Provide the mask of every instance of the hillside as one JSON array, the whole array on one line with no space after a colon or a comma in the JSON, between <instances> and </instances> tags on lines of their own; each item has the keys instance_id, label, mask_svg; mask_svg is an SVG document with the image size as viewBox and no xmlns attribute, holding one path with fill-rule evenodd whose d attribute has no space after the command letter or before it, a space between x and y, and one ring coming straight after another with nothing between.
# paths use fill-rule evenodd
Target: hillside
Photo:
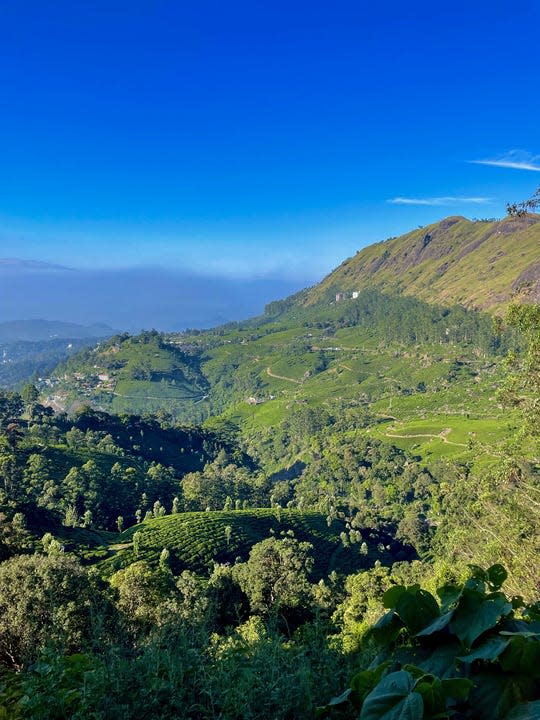
<instances>
[{"instance_id":1,"label":"hillside","mask_svg":"<svg viewBox=\"0 0 540 720\"><path fill-rule=\"evenodd\" d=\"M206 331L159 336L155 331L132 338L122 334L58 367L41 389L43 399L55 408L69 410L84 402L112 412L168 412L178 421L200 422L212 415L231 412L241 419L247 414L241 403L251 403L249 415L262 416L267 411L257 406L273 402L269 423L283 418L290 402L322 403L330 396L375 402L391 395L414 394L417 386L439 391L435 376L443 377L453 362L478 363L480 357L494 359L507 351L509 343L494 332L489 315L477 311L501 314L511 299L535 301L540 297L540 215L494 221L473 221L453 216L425 228L367 247L345 262L314 287L268 305L264 316ZM398 393L390 393L392 383Z\"/></svg>"},{"instance_id":2,"label":"hillside","mask_svg":"<svg viewBox=\"0 0 540 720\"><path fill-rule=\"evenodd\" d=\"M0 387L11 389L20 388L27 382L38 377L47 375L59 364L82 349L93 345L101 339L108 337L115 332L103 323L86 326L56 321L34 320L0 322Z\"/></svg>"},{"instance_id":3,"label":"hillside","mask_svg":"<svg viewBox=\"0 0 540 720\"><path fill-rule=\"evenodd\" d=\"M315 561L314 574L317 580L328 575L333 571L350 573L373 566L376 560L388 566L397 560L413 559L414 551L381 532L367 529L359 533L358 541L344 544L340 536L346 529L345 522L336 519L328 526L326 516L320 512L270 508L224 512L186 512L148 520L127 530L116 538L116 543L110 546L115 555L101 563L101 568L107 572L124 567L137 560L145 560L155 566L164 547L170 551L170 565L177 575L186 569L207 575L215 562L234 564L235 560L245 561L253 545L272 535L278 536L292 532L298 540L313 544ZM133 545L133 534L140 533L139 545L135 552Z\"/></svg>"},{"instance_id":4,"label":"hillside","mask_svg":"<svg viewBox=\"0 0 540 720\"><path fill-rule=\"evenodd\" d=\"M7 612L22 605L41 630L44 607L61 592L61 608L89 608L86 596L103 603L106 638L131 637L167 668L164 641L175 651L183 636L202 639L201 657L214 653L227 688L236 681L236 668L252 668L254 642L277 676L304 657L357 672L357 653L365 647L371 663L380 632L392 646L414 613L411 640L434 634L434 653L459 612L464 612L463 634L476 625L474 640L486 634L486 614L513 639L494 637L501 658L514 641L520 674L523 643L537 650L539 629L537 595L539 526L538 369L540 314L538 305L513 306L505 322L496 322L486 313L371 287L353 291L322 289L316 302L309 291L270 305L263 317L203 332L163 335L151 330L136 337L121 334L66 361L41 388L51 406L71 411L68 416L36 403L32 388L25 388L24 397L0 392L0 543L3 631L14 646L19 640L18 626ZM102 665L115 682L119 674L107 664L128 658L127 677L132 688L134 653L122 652ZM22 650L31 657L50 643L46 636L37 643L34 629ZM74 667L98 667L94 655L78 653L65 661ZM433 667L416 654L414 671L432 677ZM471 648L471 660L494 659L482 644ZM442 588L442 607L418 583ZM197 417L206 419L203 427L175 425L175 421ZM181 667L194 656L184 643L179 655ZM497 592L505 578L512 604ZM371 631L368 627L384 610L390 610ZM105 406L121 412L113 416L94 408ZM155 417L126 415L133 408ZM452 660L463 646L452 642ZM276 666L276 648L286 656ZM506 617L515 608L518 623Z\"/></svg>"},{"instance_id":5,"label":"hillside","mask_svg":"<svg viewBox=\"0 0 540 720\"><path fill-rule=\"evenodd\" d=\"M369 246L347 260L305 295L304 301L308 306L336 293L350 293L367 288L377 288L384 292L399 292L431 302L447 304L460 304L470 308L495 312L505 307L512 298L533 302L540 302L540 215L529 214L524 217L508 218L498 221L471 221L463 217L449 217L431 225L417 229L405 235Z\"/></svg>"},{"instance_id":6,"label":"hillside","mask_svg":"<svg viewBox=\"0 0 540 720\"><path fill-rule=\"evenodd\" d=\"M89 403L100 409L116 412L172 412L178 404L190 408L202 400L206 391L205 379L198 370L197 359L173 345L163 343L157 332L151 331L132 338L125 334L116 336L60 364L49 379L39 385L51 407L58 409L72 410L82 403ZM193 419L186 413L182 419Z\"/></svg>"}]
</instances>

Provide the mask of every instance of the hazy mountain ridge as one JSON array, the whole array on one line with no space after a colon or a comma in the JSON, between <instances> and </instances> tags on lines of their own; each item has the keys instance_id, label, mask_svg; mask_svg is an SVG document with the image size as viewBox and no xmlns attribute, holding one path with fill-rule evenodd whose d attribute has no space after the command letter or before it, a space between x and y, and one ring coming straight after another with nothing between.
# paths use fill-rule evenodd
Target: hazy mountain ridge
<instances>
[{"instance_id":1,"label":"hazy mountain ridge","mask_svg":"<svg viewBox=\"0 0 540 720\"><path fill-rule=\"evenodd\" d=\"M0 323L0 343L8 343L21 341L36 342L57 339L69 339L104 338L113 335L116 331L104 323L95 323L91 325L83 325L75 323L38 319L31 319L27 320L11 321Z\"/></svg>"},{"instance_id":2,"label":"hazy mountain ridge","mask_svg":"<svg viewBox=\"0 0 540 720\"><path fill-rule=\"evenodd\" d=\"M493 312L503 308L513 299L528 302L540 302L540 215L531 214L518 218L508 218L498 221L472 221L460 216L449 217L431 225L417 229L402 236L371 245L345 261L321 282L306 293L304 304L311 305L334 293L351 293L369 287L388 292L412 295L429 302L448 304L461 304L470 308Z\"/></svg>"}]
</instances>

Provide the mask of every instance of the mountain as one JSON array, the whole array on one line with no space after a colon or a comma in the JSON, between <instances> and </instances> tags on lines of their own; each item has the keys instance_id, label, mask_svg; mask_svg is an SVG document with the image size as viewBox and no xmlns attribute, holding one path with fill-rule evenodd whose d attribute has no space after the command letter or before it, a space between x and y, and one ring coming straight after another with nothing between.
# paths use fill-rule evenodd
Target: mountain
<instances>
[{"instance_id":1,"label":"mountain","mask_svg":"<svg viewBox=\"0 0 540 720\"><path fill-rule=\"evenodd\" d=\"M116 332L108 325L101 323L97 323L90 325L83 325L67 322L38 319L25 320L4 322L0 323L0 343L10 343L20 341L36 342L57 339L69 339L104 338L112 335Z\"/></svg>"},{"instance_id":2,"label":"mountain","mask_svg":"<svg viewBox=\"0 0 540 720\"><path fill-rule=\"evenodd\" d=\"M306 293L303 302L309 306L335 293L350 293L367 288L376 288L384 292L411 295L429 302L448 304L460 304L466 307L493 312L501 310L514 298L526 302L540 302L540 215L529 214L523 217L510 217L497 221L472 221L460 216L449 217L431 225L417 229L405 235L369 246L344 262L320 283Z\"/></svg>"},{"instance_id":3,"label":"mountain","mask_svg":"<svg viewBox=\"0 0 540 720\"><path fill-rule=\"evenodd\" d=\"M314 287L268 305L263 316L205 331L116 337L68 360L40 388L43 400L54 407L70 410L84 402L111 412L168 412L178 422L211 422L217 416L240 427L245 434L254 436L290 422L291 414L315 411L328 414L345 427L359 423L360 414L377 438L391 437L398 446L428 455L467 454L470 433L489 441L500 436L505 421L493 392L502 374L502 358L517 341L511 333L495 331L490 315L472 308L475 303L499 311L517 286L527 282L520 295L532 298L536 292L540 217L489 223L453 218L363 250ZM437 272L446 263L449 288L445 291ZM467 300L458 288L458 279L468 293L470 310L459 304ZM488 254L496 265L496 273L481 258ZM476 398L474 418L468 410L471 396ZM494 273L493 284L480 278ZM469 271L462 270L466 259Z\"/></svg>"},{"instance_id":4,"label":"mountain","mask_svg":"<svg viewBox=\"0 0 540 720\"><path fill-rule=\"evenodd\" d=\"M35 319L0 323L0 388L19 388L31 379L48 374L62 361L101 339L111 336L114 332L109 326L99 323L87 326L66 322L41 320Z\"/></svg>"}]
</instances>

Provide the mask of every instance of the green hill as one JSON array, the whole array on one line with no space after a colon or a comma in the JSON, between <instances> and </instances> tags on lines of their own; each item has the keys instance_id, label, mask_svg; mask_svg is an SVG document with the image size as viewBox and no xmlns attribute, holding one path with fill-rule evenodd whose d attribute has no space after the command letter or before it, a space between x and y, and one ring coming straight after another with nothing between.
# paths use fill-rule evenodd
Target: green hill
<instances>
[{"instance_id":1,"label":"green hill","mask_svg":"<svg viewBox=\"0 0 540 720\"><path fill-rule=\"evenodd\" d=\"M128 412L165 413L172 411L179 404L192 409L202 400L207 390L205 378L200 372L197 365L198 360L173 345L163 343L158 333L151 331L132 338L125 334L115 336L109 340L83 352L58 366L49 379L39 385L47 404L56 409L73 410L80 405L87 403L103 410L118 413Z\"/></svg>"},{"instance_id":2,"label":"green hill","mask_svg":"<svg viewBox=\"0 0 540 720\"><path fill-rule=\"evenodd\" d=\"M340 535L345 532L349 535L344 522L336 519L328 525L326 516L319 512L275 508L225 512L189 512L148 520L127 530L117 537L117 542L109 547L116 554L99 565L106 573L122 568L139 559L157 565L161 551L166 547L170 553L170 564L175 573L187 569L206 575L215 562L232 564L239 558L245 562L252 546L271 535L292 532L298 540L311 542L314 547L313 554L315 559L314 576L318 579L332 572L349 573L373 566L376 560L387 566L398 560L411 559L415 554L413 550L399 543L389 536L374 530L363 530L353 543L344 545ZM136 554L133 545L133 535L140 532L140 547Z\"/></svg>"},{"instance_id":3,"label":"green hill","mask_svg":"<svg viewBox=\"0 0 540 720\"><path fill-rule=\"evenodd\" d=\"M462 305L476 309L497 311L507 305L511 298L516 297L524 301L540 302L540 215L529 214L524 217L506 218L500 221L470 221L463 217L450 217L397 238L392 238L365 248L343 263L319 284L306 293L304 303L311 304L338 293L350 294L368 287L391 293L399 292L432 302Z\"/></svg>"}]
</instances>

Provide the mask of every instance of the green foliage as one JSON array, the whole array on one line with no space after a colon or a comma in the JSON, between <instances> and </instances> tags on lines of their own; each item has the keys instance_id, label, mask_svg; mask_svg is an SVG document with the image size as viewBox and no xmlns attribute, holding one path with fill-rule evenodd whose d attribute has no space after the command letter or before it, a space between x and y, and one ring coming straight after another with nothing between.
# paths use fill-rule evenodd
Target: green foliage
<instances>
[{"instance_id":1,"label":"green foliage","mask_svg":"<svg viewBox=\"0 0 540 720\"><path fill-rule=\"evenodd\" d=\"M338 706L346 717L358 717L362 720L410 718L416 720L442 718L475 718L482 720L518 717L536 705L540 697L540 621L531 618L535 608L526 607L520 598L507 599L500 589L506 578L506 570L499 563L485 570L472 565L472 577L463 584L442 586L438 591L439 600L418 586L393 586L384 593L383 600L389 611L371 628L371 636L379 645L379 655L374 664L354 677L349 690L320 710L322 714Z\"/></svg>"},{"instance_id":2,"label":"green foliage","mask_svg":"<svg viewBox=\"0 0 540 720\"><path fill-rule=\"evenodd\" d=\"M119 336L68 361L57 373L52 392L67 408L84 401L72 418L38 405L31 385L20 395L0 392L0 561L0 592L0 662L9 667L0 678L0 717L71 718L308 718L314 706L342 689L352 663L362 666L348 689L324 710L362 719L522 718L539 713L540 613L537 597L540 481L538 472L539 306L511 307L505 325L464 307L429 304L442 297L490 307L508 300L452 268L470 269L471 257L484 257L494 233L504 249L495 259L498 291L536 258L537 219L529 218L477 225L458 218L360 253L315 288L269 306L264 317L205 332L164 337L155 331ZM73 549L110 580L105 587L66 554ZM503 397L513 408L510 413L496 402L504 368L501 357L511 348ZM91 406L156 412L156 417L112 416ZM356 296L335 301L336 292L350 293L365 276L375 281ZM207 420L204 428L172 424L177 420ZM464 564L471 563L472 577L462 583ZM504 582L514 596L508 599L500 590ZM423 294L428 303L399 292ZM520 236L520 258L511 249Z\"/></svg>"},{"instance_id":3,"label":"green foliage","mask_svg":"<svg viewBox=\"0 0 540 720\"><path fill-rule=\"evenodd\" d=\"M248 597L252 611L267 614L282 612L286 609L309 605L310 589L309 576L313 568L312 545L306 542L300 542L291 536L278 539L271 537L253 546L246 563L235 565L234 575L243 591Z\"/></svg>"},{"instance_id":4,"label":"green foliage","mask_svg":"<svg viewBox=\"0 0 540 720\"><path fill-rule=\"evenodd\" d=\"M511 305L508 310L506 320L509 325L516 327L520 330L527 342L527 349L523 357L510 356L508 363L510 371L500 395L509 404L520 407L524 422L523 430L525 435L530 435L536 438L540 435L540 305Z\"/></svg>"},{"instance_id":5,"label":"green foliage","mask_svg":"<svg viewBox=\"0 0 540 720\"><path fill-rule=\"evenodd\" d=\"M49 556L18 556L0 563L0 663L17 668L34 659L39 651L48 646L68 649L81 648L91 641L91 618L94 613L107 613L107 602L95 580L71 558L57 553Z\"/></svg>"}]
</instances>

